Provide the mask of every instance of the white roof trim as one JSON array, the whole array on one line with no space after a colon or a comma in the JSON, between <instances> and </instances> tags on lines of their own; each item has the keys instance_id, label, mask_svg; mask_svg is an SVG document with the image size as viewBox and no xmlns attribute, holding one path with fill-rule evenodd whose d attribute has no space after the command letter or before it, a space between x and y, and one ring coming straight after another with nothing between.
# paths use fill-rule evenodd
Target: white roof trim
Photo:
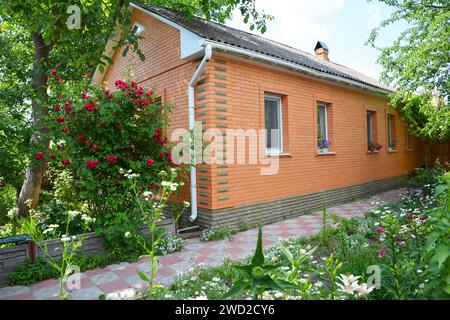
<instances>
[{"instance_id":1,"label":"white roof trim","mask_svg":"<svg viewBox=\"0 0 450 320\"><path fill-rule=\"evenodd\" d=\"M203 50L201 43L203 38L191 31L177 24L172 21L157 14L151 11L145 9L130 2L130 6L143 12L171 26L175 28L180 31L181 53L181 58L185 59L193 55L198 53Z\"/></svg>"}]
</instances>

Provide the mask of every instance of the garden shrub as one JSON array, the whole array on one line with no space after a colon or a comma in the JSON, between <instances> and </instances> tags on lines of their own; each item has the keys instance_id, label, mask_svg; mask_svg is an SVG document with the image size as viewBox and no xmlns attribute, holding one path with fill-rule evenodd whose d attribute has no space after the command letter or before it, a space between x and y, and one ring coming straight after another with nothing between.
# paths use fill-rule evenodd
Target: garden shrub
<instances>
[{"instance_id":1,"label":"garden shrub","mask_svg":"<svg viewBox=\"0 0 450 320\"><path fill-rule=\"evenodd\" d=\"M127 247L133 239L128 240L123 237L124 232L135 229L142 225L140 214L135 208L134 196L130 193L129 182L125 175L130 171L139 173L137 181L139 190L148 190L157 193L160 187L160 180L158 173L176 166L172 160L170 147L166 134L167 123L170 107L159 102L156 92L152 90L145 90L134 82L128 83L119 80L115 82L116 91L84 83L75 83L68 85L60 78L52 76L50 83L52 90L49 113L49 134L50 146L36 151L33 161L48 160L56 166L62 166L71 172L71 175L60 175L54 184L59 189L54 193L57 198L64 202L70 195L66 191L73 187L80 200L88 204L88 209L96 220L96 231L105 236L107 247L113 250L134 251Z\"/></svg>"},{"instance_id":2,"label":"garden shrub","mask_svg":"<svg viewBox=\"0 0 450 320\"><path fill-rule=\"evenodd\" d=\"M239 232L239 228L235 226L231 225L233 226L226 226L222 227L220 226L208 228L202 230L200 238L203 241L214 241L226 239L231 240L233 235Z\"/></svg>"},{"instance_id":3,"label":"garden shrub","mask_svg":"<svg viewBox=\"0 0 450 320\"><path fill-rule=\"evenodd\" d=\"M8 220L8 211L16 206L16 195L17 191L14 187L10 185L5 185L7 186L0 187L0 225L7 222Z\"/></svg>"},{"instance_id":4,"label":"garden shrub","mask_svg":"<svg viewBox=\"0 0 450 320\"><path fill-rule=\"evenodd\" d=\"M178 236L174 235L170 235L166 237L163 237L159 243L155 245L155 250L157 255L164 255L178 251L180 251L184 245L184 239Z\"/></svg>"},{"instance_id":5,"label":"garden shrub","mask_svg":"<svg viewBox=\"0 0 450 320\"><path fill-rule=\"evenodd\" d=\"M437 163L432 167L427 167L417 168L414 173L413 177L409 180L407 186L410 188L416 188L423 189L425 193L429 195L434 193L436 186L444 182L442 178L446 171L443 166Z\"/></svg>"}]
</instances>

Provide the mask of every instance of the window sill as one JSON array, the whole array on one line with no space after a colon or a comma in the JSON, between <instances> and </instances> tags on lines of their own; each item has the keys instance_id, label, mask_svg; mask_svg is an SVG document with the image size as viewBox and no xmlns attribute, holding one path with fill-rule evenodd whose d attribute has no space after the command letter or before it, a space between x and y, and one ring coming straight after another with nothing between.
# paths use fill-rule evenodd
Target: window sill
<instances>
[{"instance_id":1,"label":"window sill","mask_svg":"<svg viewBox=\"0 0 450 320\"><path fill-rule=\"evenodd\" d=\"M276 157L285 158L292 157L292 154L288 153L269 153L271 154L266 154L266 157Z\"/></svg>"},{"instance_id":2,"label":"window sill","mask_svg":"<svg viewBox=\"0 0 450 320\"><path fill-rule=\"evenodd\" d=\"M379 151L367 151L367 154L378 154L381 152Z\"/></svg>"},{"instance_id":3,"label":"window sill","mask_svg":"<svg viewBox=\"0 0 450 320\"><path fill-rule=\"evenodd\" d=\"M336 152L317 152L317 156L331 156L336 155Z\"/></svg>"},{"instance_id":4,"label":"window sill","mask_svg":"<svg viewBox=\"0 0 450 320\"><path fill-rule=\"evenodd\" d=\"M387 150L388 153L397 153L398 151L394 149L392 150Z\"/></svg>"}]
</instances>

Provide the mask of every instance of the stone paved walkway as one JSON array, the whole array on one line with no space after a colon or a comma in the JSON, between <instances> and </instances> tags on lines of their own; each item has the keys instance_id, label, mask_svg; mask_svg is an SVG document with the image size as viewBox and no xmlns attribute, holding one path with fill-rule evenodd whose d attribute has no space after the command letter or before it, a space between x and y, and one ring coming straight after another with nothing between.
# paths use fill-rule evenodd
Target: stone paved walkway
<instances>
[{"instance_id":1,"label":"stone paved walkway","mask_svg":"<svg viewBox=\"0 0 450 320\"><path fill-rule=\"evenodd\" d=\"M178 274L186 271L202 263L209 265L219 265L225 258L240 259L250 255L254 249L257 236L257 230L253 229L235 235L232 241L227 240L211 242L202 242L197 238L188 240L186 246L180 251L160 258L160 267L157 274L157 281L163 285L167 285L174 281ZM70 299L81 300L98 299L100 295L105 294L110 298L132 294L136 289L143 286L143 281L136 275L136 269L148 273L149 267L144 260L133 263L122 263L108 266L102 269L89 270L81 274L81 288L70 292ZM321 228L321 212L315 212L310 215L302 216L269 225L263 227L263 246L266 248L283 239L314 235ZM58 280L50 279L28 286L17 286L0 288L0 300L39 300L58 299ZM381 202L387 202L397 200L407 192L404 188L379 194L368 199L361 200L351 203L334 206L328 209L329 213L335 215L346 218L362 215L366 211Z\"/></svg>"}]
</instances>

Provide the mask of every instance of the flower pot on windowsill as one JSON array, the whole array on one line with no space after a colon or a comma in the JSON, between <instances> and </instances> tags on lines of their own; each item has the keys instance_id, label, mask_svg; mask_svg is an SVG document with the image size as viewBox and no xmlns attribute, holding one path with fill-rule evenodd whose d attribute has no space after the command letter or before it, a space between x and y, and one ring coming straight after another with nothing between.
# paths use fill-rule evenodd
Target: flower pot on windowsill
<instances>
[{"instance_id":1,"label":"flower pot on windowsill","mask_svg":"<svg viewBox=\"0 0 450 320\"><path fill-rule=\"evenodd\" d=\"M393 146L389 147L388 146L388 151L391 152L395 151L395 147L391 147Z\"/></svg>"}]
</instances>

